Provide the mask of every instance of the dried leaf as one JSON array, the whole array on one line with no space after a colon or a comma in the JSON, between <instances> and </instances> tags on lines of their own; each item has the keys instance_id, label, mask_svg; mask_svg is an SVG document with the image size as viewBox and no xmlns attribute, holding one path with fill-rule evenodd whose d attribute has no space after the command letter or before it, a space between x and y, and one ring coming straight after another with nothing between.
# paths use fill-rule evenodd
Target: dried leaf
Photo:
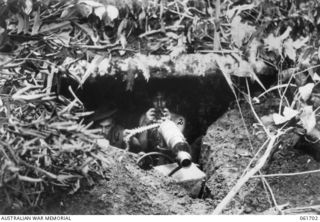
<instances>
[{"instance_id":1,"label":"dried leaf","mask_svg":"<svg viewBox=\"0 0 320 222\"><path fill-rule=\"evenodd\" d=\"M25 0L24 2L25 4L23 9L26 14L29 15L30 15L31 11L32 13L33 4L32 0Z\"/></svg>"},{"instance_id":2,"label":"dried leaf","mask_svg":"<svg viewBox=\"0 0 320 222\"><path fill-rule=\"evenodd\" d=\"M127 41L126 37L124 33L123 33L119 36L119 40L121 45L123 49L125 49L127 45Z\"/></svg>"},{"instance_id":3,"label":"dried leaf","mask_svg":"<svg viewBox=\"0 0 320 222\"><path fill-rule=\"evenodd\" d=\"M69 175L64 175L60 174L62 175L57 175L57 180L61 182L64 182L64 180L67 180L75 178L79 178L79 176L77 175L67 174Z\"/></svg>"},{"instance_id":4,"label":"dried leaf","mask_svg":"<svg viewBox=\"0 0 320 222\"><path fill-rule=\"evenodd\" d=\"M66 31L64 32L60 32L54 36L57 38L55 41L56 42L59 44L63 43L62 44L62 45L67 46L69 46L70 41L71 37L70 35L70 31L66 32Z\"/></svg>"},{"instance_id":5,"label":"dried leaf","mask_svg":"<svg viewBox=\"0 0 320 222\"><path fill-rule=\"evenodd\" d=\"M70 21L63 21L65 22L56 23L52 23L41 26L40 31L39 29L39 34L41 33L50 32L54 31L54 30L63 28L72 29L72 27L70 23Z\"/></svg>"},{"instance_id":6,"label":"dried leaf","mask_svg":"<svg viewBox=\"0 0 320 222\"><path fill-rule=\"evenodd\" d=\"M41 24L40 13L40 8L37 8L39 9L35 12L36 14L34 18L34 23L32 28L32 32L31 35L35 35L39 33L38 32L40 28Z\"/></svg>"},{"instance_id":7,"label":"dried leaf","mask_svg":"<svg viewBox=\"0 0 320 222\"><path fill-rule=\"evenodd\" d=\"M143 21L145 20L146 16L145 10L142 10L138 17L138 19L140 27L143 27Z\"/></svg>"},{"instance_id":8,"label":"dried leaf","mask_svg":"<svg viewBox=\"0 0 320 222\"><path fill-rule=\"evenodd\" d=\"M75 7L71 6L70 7L66 7L62 12L60 16L60 18L65 18L70 16L71 13L72 15L74 11L76 11Z\"/></svg>"},{"instance_id":9,"label":"dried leaf","mask_svg":"<svg viewBox=\"0 0 320 222\"><path fill-rule=\"evenodd\" d=\"M103 56L99 55L95 55L95 56L88 66L87 65L87 69L84 75L81 80L80 84L82 85L93 72L94 74L95 69L99 68L98 67L98 63L99 65L104 58Z\"/></svg>"},{"instance_id":10,"label":"dried leaf","mask_svg":"<svg viewBox=\"0 0 320 222\"><path fill-rule=\"evenodd\" d=\"M315 85L314 83L309 83L305 85L301 87L300 86L298 90L301 97L303 101L307 101L310 97L313 89Z\"/></svg>"},{"instance_id":11,"label":"dried leaf","mask_svg":"<svg viewBox=\"0 0 320 222\"><path fill-rule=\"evenodd\" d=\"M87 18L91 13L92 15L93 9L93 7L87 4L81 3L79 4L77 4L77 9L78 11L82 16Z\"/></svg>"},{"instance_id":12,"label":"dried leaf","mask_svg":"<svg viewBox=\"0 0 320 222\"><path fill-rule=\"evenodd\" d=\"M106 139L98 139L97 141L97 145L103 148L108 148L110 144L110 142Z\"/></svg>"},{"instance_id":13,"label":"dried leaf","mask_svg":"<svg viewBox=\"0 0 320 222\"><path fill-rule=\"evenodd\" d=\"M17 30L17 32L18 34L22 32L25 28L24 28L26 24L25 25L25 21L23 17L19 14L16 15L18 21Z\"/></svg>"},{"instance_id":14,"label":"dried leaf","mask_svg":"<svg viewBox=\"0 0 320 222\"><path fill-rule=\"evenodd\" d=\"M308 134L315 128L316 124L316 119L315 112L313 112L313 110L312 106L305 106L302 110L300 117L302 124L303 128L307 131L307 135Z\"/></svg>"},{"instance_id":15,"label":"dried leaf","mask_svg":"<svg viewBox=\"0 0 320 222\"><path fill-rule=\"evenodd\" d=\"M73 188L68 194L72 195L73 194L79 190L80 188L80 180L78 179L75 184L73 184L72 188Z\"/></svg>"},{"instance_id":16,"label":"dried leaf","mask_svg":"<svg viewBox=\"0 0 320 222\"><path fill-rule=\"evenodd\" d=\"M97 42L98 42L99 38L99 36L94 32L92 28L90 28L88 24L80 24L76 23L76 25L82 29L83 30L84 30L87 35L90 36L90 37L93 42L95 46Z\"/></svg>"},{"instance_id":17,"label":"dried leaf","mask_svg":"<svg viewBox=\"0 0 320 222\"><path fill-rule=\"evenodd\" d=\"M124 34L124 35L128 34L126 32L129 24L128 19L127 20L126 18L122 20L118 27L117 32L118 37L120 38L120 36Z\"/></svg>"}]
</instances>

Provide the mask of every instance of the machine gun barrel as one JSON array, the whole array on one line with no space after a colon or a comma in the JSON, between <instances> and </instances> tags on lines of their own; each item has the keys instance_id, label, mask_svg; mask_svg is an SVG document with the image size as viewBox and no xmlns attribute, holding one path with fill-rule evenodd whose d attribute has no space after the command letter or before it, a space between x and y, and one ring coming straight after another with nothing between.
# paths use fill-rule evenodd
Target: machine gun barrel
<instances>
[{"instance_id":1,"label":"machine gun barrel","mask_svg":"<svg viewBox=\"0 0 320 222\"><path fill-rule=\"evenodd\" d=\"M191 165L192 161L191 162L190 147L185 138L180 130L174 122L170 120L165 120L165 121L161 123L158 130L162 136L168 148L172 150L179 165L183 167L187 167Z\"/></svg>"}]
</instances>

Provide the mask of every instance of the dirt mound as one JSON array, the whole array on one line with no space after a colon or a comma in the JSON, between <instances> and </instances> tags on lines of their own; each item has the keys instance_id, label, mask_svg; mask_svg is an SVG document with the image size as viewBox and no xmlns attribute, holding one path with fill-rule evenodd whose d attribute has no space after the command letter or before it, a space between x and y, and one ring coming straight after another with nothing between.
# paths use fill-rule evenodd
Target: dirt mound
<instances>
[{"instance_id":1,"label":"dirt mound","mask_svg":"<svg viewBox=\"0 0 320 222\"><path fill-rule=\"evenodd\" d=\"M215 207L222 200L236 183L251 160L266 139L266 135L258 134L252 125L256 122L249 107L246 105L242 107L243 118L247 128L244 127L240 112L236 109L231 110L210 126L205 137L203 138L201 162L208 177L207 185L213 196L213 202ZM272 177L265 178L270 187L269 190L260 178L253 178L241 188L239 192L224 211L224 214L258 214L262 213L271 214L276 211L266 211L276 205L285 205L285 208L295 208L301 206L308 206L317 204L320 199L320 189L317 185L320 181L320 174L307 174L307 175ZM301 137L295 133L291 133L282 137L279 144L271 158L262 170L262 174L273 174L299 172L320 169L320 164L302 150L294 148ZM259 117L270 113L263 113L270 109L265 109L266 106L272 107L273 100L269 100L268 102L255 107ZM292 213L295 211L287 209L282 213ZM250 142L247 135L250 134Z\"/></svg>"},{"instance_id":2,"label":"dirt mound","mask_svg":"<svg viewBox=\"0 0 320 222\"><path fill-rule=\"evenodd\" d=\"M110 168L108 171L108 180L102 181L91 189L83 190L72 196L66 196L59 200L52 200L46 203L41 213L60 214L94 214L113 215L124 214L135 215L184 214L207 214L213 210L211 202L198 199L194 199L189 196L187 190L170 179L159 174L155 171L145 171L140 169L135 162L137 158L136 154L124 153L122 150L109 148Z\"/></svg>"}]
</instances>

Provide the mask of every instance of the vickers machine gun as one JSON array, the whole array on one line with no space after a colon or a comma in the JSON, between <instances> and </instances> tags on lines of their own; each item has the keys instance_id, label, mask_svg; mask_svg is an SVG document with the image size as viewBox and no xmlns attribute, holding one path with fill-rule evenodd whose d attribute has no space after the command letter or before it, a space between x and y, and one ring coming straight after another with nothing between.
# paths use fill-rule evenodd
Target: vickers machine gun
<instances>
[{"instance_id":1,"label":"vickers machine gun","mask_svg":"<svg viewBox=\"0 0 320 222\"><path fill-rule=\"evenodd\" d=\"M166 164L162 164L157 161L151 161L155 170L166 176L172 177L178 182L184 182L202 180L206 176L192 161L190 153L190 146L181 132L177 126L172 120L166 120L160 123L153 124L135 129L133 129L137 131L131 133L131 135L139 133L143 130L156 129L165 142L166 149L160 149L159 152L152 152L144 154L137 162L141 166L143 161L149 161L150 163L150 158L160 157L164 158L167 162Z\"/></svg>"}]
</instances>

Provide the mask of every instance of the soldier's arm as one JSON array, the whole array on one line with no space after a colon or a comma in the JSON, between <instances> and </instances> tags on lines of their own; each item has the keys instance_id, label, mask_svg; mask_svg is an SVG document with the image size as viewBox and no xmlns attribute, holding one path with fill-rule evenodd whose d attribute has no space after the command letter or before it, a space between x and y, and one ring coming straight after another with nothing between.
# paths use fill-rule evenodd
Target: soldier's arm
<instances>
[{"instance_id":1,"label":"soldier's arm","mask_svg":"<svg viewBox=\"0 0 320 222\"><path fill-rule=\"evenodd\" d=\"M150 108L146 113L141 116L139 122L139 126L145 126L153 122L154 120L154 113L155 109L154 108ZM146 151L148 146L148 133L149 132L145 131L139 134L141 135L138 136L138 140L140 144L142 151Z\"/></svg>"}]
</instances>

